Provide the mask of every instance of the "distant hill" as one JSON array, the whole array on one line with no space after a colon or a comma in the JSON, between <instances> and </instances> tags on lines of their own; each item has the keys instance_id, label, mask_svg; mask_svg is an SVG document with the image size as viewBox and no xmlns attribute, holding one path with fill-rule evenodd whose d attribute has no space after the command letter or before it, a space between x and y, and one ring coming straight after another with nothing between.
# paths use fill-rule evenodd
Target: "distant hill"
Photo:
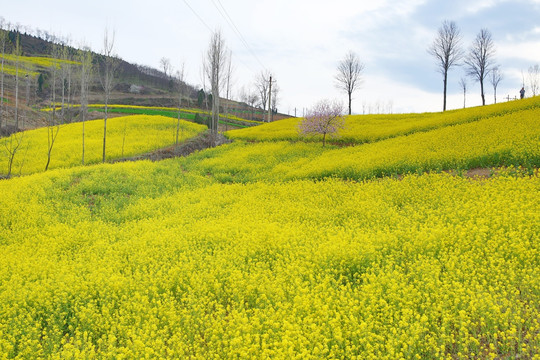
<instances>
[{"instance_id":1,"label":"distant hill","mask_svg":"<svg viewBox=\"0 0 540 360\"><path fill-rule=\"evenodd\" d=\"M177 106L177 96L174 91L173 80L162 71L145 65L135 64L119 59L118 69L115 75L115 86L111 98L111 103L130 105L157 106L165 106L170 107ZM20 42L23 56L30 57L51 57L55 43L62 42L54 39L50 34L43 33L42 37L26 33L20 33ZM265 120L265 115L261 109L252 107L245 103L223 99L221 103L238 116L258 120ZM44 105L50 100L48 90L50 86L50 69L45 67L32 68L33 80L32 86L37 90L37 82L40 74L44 78L43 91L36 96L35 103ZM199 89L192 85L185 83L185 106L194 107L199 107L198 98ZM95 75L89 98L91 103L101 103L103 99L102 89L96 73ZM16 32L9 31L9 42L6 54L10 53L16 38ZM101 54L93 53L96 69L102 66L104 58ZM73 60L76 60L77 48L62 44L59 46L66 46ZM290 116L283 114L275 114L274 121ZM207 101L200 107L206 109ZM6 98L10 96L8 91Z\"/></svg>"}]
</instances>

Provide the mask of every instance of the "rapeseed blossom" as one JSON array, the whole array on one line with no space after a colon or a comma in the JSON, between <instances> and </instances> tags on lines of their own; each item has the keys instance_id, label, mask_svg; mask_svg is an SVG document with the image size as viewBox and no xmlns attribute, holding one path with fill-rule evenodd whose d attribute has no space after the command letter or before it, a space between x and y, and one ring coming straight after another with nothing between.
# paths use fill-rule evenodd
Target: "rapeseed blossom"
<instances>
[{"instance_id":1,"label":"rapeseed blossom","mask_svg":"<svg viewBox=\"0 0 540 360\"><path fill-rule=\"evenodd\" d=\"M140 154L175 144L177 120L162 116L134 115L130 116L112 118L108 120L107 129L107 159L111 160ZM47 160L48 140L47 128L39 128L34 130L30 130L16 136L22 137L22 144L14 159L13 174L28 174L43 171ZM82 154L82 123L60 124L58 135L52 150L50 169L77 166L81 164ZM94 120L85 122L85 164L97 163L102 160L103 120ZM182 141L192 137L204 131L207 127L181 120L179 139ZM7 174L8 159L5 155L4 145L9 139L0 139L0 174Z\"/></svg>"},{"instance_id":2,"label":"rapeseed blossom","mask_svg":"<svg viewBox=\"0 0 540 360\"><path fill-rule=\"evenodd\" d=\"M393 137L429 131L443 127L473 122L480 120L537 108L540 106L540 97L537 96L519 101L513 101L487 106L475 107L438 113L366 115L354 115L346 117L347 126L340 134L340 138L332 140L334 143L353 144L359 144L367 142L373 142ZM256 127L227 131L227 136L233 139L257 141L296 141L300 140L297 128L302 119L296 118L290 118ZM314 138L316 142L320 138Z\"/></svg>"},{"instance_id":3,"label":"rapeseed blossom","mask_svg":"<svg viewBox=\"0 0 540 360\"><path fill-rule=\"evenodd\" d=\"M399 125L378 141L343 148L300 142L233 143L193 154L187 158L62 168L0 182L0 358L102 359L176 358L317 359L340 358L363 359L428 359L513 358L540 359L540 200L538 107L522 102L523 108L485 107L498 115L464 119L422 130L400 135ZM469 178L442 173L442 169L464 170L477 166L497 167L489 178Z\"/></svg>"},{"instance_id":4,"label":"rapeseed blossom","mask_svg":"<svg viewBox=\"0 0 540 360\"><path fill-rule=\"evenodd\" d=\"M502 174L486 180L473 180L441 174L407 176L401 180L387 178L379 181L355 182L332 179L321 181L300 180L281 183L220 184L210 178L187 173L169 161L160 163L140 162L61 170L0 182L0 208L9 210L0 219L0 352L4 357L91 358L334 358L423 359L520 356L533 359L539 347L540 316L537 305L540 286L539 244L540 178Z\"/></svg>"}]
</instances>

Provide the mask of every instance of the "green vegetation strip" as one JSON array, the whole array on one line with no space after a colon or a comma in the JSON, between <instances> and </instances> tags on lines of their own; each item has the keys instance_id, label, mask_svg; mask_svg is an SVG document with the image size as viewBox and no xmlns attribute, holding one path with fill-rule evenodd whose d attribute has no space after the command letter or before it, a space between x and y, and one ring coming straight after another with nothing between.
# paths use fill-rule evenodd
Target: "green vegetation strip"
<instances>
[{"instance_id":1,"label":"green vegetation strip","mask_svg":"<svg viewBox=\"0 0 540 360\"><path fill-rule=\"evenodd\" d=\"M109 108L107 112L115 113L149 115L156 115L169 117L174 118L178 118L178 112L173 110L160 110L156 109L134 108ZM251 126L244 125L237 122L220 120L219 123L228 125L240 128L246 128ZM181 112L180 115L181 119L194 120L196 113ZM104 109L96 108L89 108L89 112L90 111L104 112Z\"/></svg>"}]
</instances>

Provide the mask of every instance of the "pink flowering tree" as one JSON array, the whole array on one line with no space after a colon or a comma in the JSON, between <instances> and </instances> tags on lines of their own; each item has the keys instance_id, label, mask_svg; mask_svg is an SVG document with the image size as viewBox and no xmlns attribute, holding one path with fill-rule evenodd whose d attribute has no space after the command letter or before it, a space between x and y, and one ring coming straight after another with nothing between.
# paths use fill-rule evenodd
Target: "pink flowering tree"
<instances>
[{"instance_id":1,"label":"pink flowering tree","mask_svg":"<svg viewBox=\"0 0 540 360\"><path fill-rule=\"evenodd\" d=\"M340 103L327 100L321 100L314 107L310 109L305 117L300 122L298 126L298 131L301 136L318 135L322 135L323 147L325 146L327 134L330 137L334 137L338 136L338 130L345 128L345 118L343 114L343 107Z\"/></svg>"}]
</instances>

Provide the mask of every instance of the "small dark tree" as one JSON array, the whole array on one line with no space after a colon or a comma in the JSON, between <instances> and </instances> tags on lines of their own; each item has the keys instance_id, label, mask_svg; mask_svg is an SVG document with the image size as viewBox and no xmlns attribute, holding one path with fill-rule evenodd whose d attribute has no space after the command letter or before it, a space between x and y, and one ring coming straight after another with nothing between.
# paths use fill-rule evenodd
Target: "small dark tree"
<instances>
[{"instance_id":1,"label":"small dark tree","mask_svg":"<svg viewBox=\"0 0 540 360\"><path fill-rule=\"evenodd\" d=\"M199 108L202 108L205 98L205 93L203 89L200 89L197 94L197 103Z\"/></svg>"},{"instance_id":2,"label":"small dark tree","mask_svg":"<svg viewBox=\"0 0 540 360\"><path fill-rule=\"evenodd\" d=\"M38 78L38 87L37 91L38 95L40 95L44 92L43 91L44 78L42 73L41 72Z\"/></svg>"},{"instance_id":3,"label":"small dark tree","mask_svg":"<svg viewBox=\"0 0 540 360\"><path fill-rule=\"evenodd\" d=\"M308 110L307 114L304 119L301 120L298 126L299 135L322 135L323 147L325 146L327 136L337 137L339 130L345 128L345 118L343 115L343 106L339 103L326 100L322 100L315 105L312 109Z\"/></svg>"}]
</instances>

